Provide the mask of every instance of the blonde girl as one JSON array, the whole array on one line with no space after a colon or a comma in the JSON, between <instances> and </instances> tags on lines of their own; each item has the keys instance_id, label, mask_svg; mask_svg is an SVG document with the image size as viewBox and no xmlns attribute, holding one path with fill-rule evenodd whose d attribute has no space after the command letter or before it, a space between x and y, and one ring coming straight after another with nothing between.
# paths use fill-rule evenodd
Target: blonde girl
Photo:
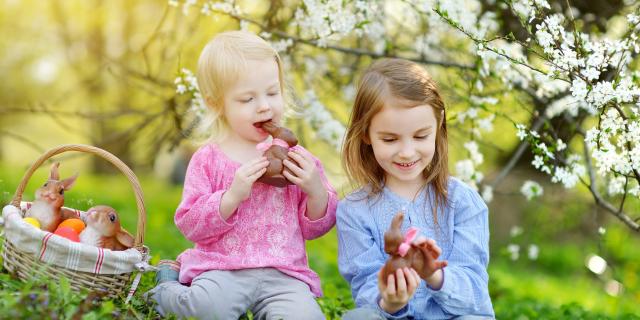
<instances>
[{"instance_id":1,"label":"blonde girl","mask_svg":"<svg viewBox=\"0 0 640 320\"><path fill-rule=\"evenodd\" d=\"M285 105L283 69L279 55L267 42L252 33L236 31L218 34L203 50L198 63L197 77L200 90L211 114L211 142L201 147L191 158L186 175L183 196L174 218L177 228L195 245L178 256L177 262L164 262L157 277L159 284L147 295L156 302L159 313L204 319L236 319L250 309L256 319L306 319L324 319L323 315L314 298L321 295L319 277L309 268L304 241L321 236L335 225L336 193L328 183L319 160L301 146L289 149L289 155L296 163L287 160L283 163L290 171L283 174L293 185L281 188L255 181L265 172L268 162L256 145L269 141L269 134L257 125L266 121L281 123Z\"/></svg>"}]
</instances>

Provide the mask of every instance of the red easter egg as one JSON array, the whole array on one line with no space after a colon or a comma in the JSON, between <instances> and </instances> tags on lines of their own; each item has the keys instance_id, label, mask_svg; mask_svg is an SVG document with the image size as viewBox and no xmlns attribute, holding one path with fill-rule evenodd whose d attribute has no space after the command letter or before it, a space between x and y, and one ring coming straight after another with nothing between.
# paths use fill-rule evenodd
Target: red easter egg
<instances>
[{"instance_id":1,"label":"red easter egg","mask_svg":"<svg viewBox=\"0 0 640 320\"><path fill-rule=\"evenodd\" d=\"M73 228L64 226L56 229L54 233L55 234L68 239L75 242L79 242L80 241L78 233L73 229Z\"/></svg>"}]
</instances>

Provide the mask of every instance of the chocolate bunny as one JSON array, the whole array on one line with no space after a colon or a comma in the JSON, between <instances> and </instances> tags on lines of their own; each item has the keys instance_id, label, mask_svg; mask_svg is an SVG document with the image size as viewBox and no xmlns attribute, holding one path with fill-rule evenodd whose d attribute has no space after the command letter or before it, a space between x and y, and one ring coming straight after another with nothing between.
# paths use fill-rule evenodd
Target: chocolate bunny
<instances>
[{"instance_id":1,"label":"chocolate bunny","mask_svg":"<svg viewBox=\"0 0 640 320\"><path fill-rule=\"evenodd\" d=\"M417 245L412 242L418 233L418 229L413 227L408 230L406 236L401 233L401 228L404 217L403 212L398 212L394 217L390 226L384 235L384 251L391 256L385 264L383 268L382 275L383 279L387 279L388 275L393 273L400 268L412 268L417 271L420 277L425 280L428 275L424 275L425 259L424 254ZM422 243L421 246L426 244Z\"/></svg>"},{"instance_id":2,"label":"chocolate bunny","mask_svg":"<svg viewBox=\"0 0 640 320\"><path fill-rule=\"evenodd\" d=\"M80 242L98 247L114 250L125 250L131 248L134 243L134 237L125 230L121 228L120 221L114 208L102 205L89 208L84 216L86 227L80 234Z\"/></svg>"},{"instance_id":3,"label":"chocolate bunny","mask_svg":"<svg viewBox=\"0 0 640 320\"><path fill-rule=\"evenodd\" d=\"M285 178L281 173L286 169L283 164L283 160L287 159L295 163L295 161L287 155L289 148L296 146L298 141L292 131L284 127L280 127L270 120L257 125L271 135L273 139L271 143L257 145L259 149L265 149L264 156L269 160L269 164L265 173L258 180L258 181L278 187L283 187L292 183Z\"/></svg>"},{"instance_id":4,"label":"chocolate bunny","mask_svg":"<svg viewBox=\"0 0 640 320\"><path fill-rule=\"evenodd\" d=\"M44 185L36 190L35 195L35 199L30 208L26 211L25 216L35 218L40 224L40 229L50 232L54 232L58 225L64 220L68 218L76 217L72 211L65 211L61 210L64 203L64 192L69 190L74 184L78 176L78 174L61 181L59 179L59 165L61 164L56 162L51 166L49 179Z\"/></svg>"}]
</instances>

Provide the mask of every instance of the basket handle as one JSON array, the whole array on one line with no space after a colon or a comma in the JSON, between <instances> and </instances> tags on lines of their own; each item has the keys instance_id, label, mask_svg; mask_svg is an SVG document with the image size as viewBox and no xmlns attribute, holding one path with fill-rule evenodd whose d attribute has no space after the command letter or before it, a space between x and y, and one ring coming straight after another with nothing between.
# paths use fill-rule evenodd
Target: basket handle
<instances>
[{"instance_id":1,"label":"basket handle","mask_svg":"<svg viewBox=\"0 0 640 320\"><path fill-rule=\"evenodd\" d=\"M51 149L38 158L24 175L15 193L11 203L13 206L20 207L20 203L27 184L35 171L47 160L55 155L70 151L75 151L93 154L98 156L106 160L112 164L122 172L126 176L132 187L134 192L138 211L138 218L136 234L134 243L134 247L143 253L144 232L146 221L146 211L144 205L142 190L137 178L131 169L122 161L112 154L102 149L93 146L78 144L68 144L59 146Z\"/></svg>"}]
</instances>

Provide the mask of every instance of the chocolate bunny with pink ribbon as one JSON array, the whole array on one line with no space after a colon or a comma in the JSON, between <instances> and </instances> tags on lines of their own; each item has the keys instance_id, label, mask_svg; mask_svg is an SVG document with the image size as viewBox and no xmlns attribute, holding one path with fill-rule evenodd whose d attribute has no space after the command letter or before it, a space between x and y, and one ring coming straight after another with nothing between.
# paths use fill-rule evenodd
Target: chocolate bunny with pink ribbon
<instances>
[{"instance_id":1,"label":"chocolate bunny with pink ribbon","mask_svg":"<svg viewBox=\"0 0 640 320\"><path fill-rule=\"evenodd\" d=\"M259 124L260 127L272 136L272 141L258 144L258 150L264 151L264 156L269 160L269 164L265 173L257 180L261 182L278 187L284 187L293 183L286 179L282 173L286 169L282 162L286 159L295 163L293 159L288 156L289 149L297 145L298 141L292 131L284 127L279 126L272 121L267 121Z\"/></svg>"},{"instance_id":2,"label":"chocolate bunny with pink ribbon","mask_svg":"<svg viewBox=\"0 0 640 320\"><path fill-rule=\"evenodd\" d=\"M424 253L429 252L426 241L419 244L413 243L420 231L414 227L409 228L405 235L402 234L401 227L403 222L404 216L403 212L398 212L394 217L390 226L384 235L384 249L386 253L390 255L382 270L382 279L387 279L388 275L393 273L400 268L413 268L423 280L431 275L424 274L425 266L427 262ZM446 266L446 261L443 265Z\"/></svg>"}]
</instances>

